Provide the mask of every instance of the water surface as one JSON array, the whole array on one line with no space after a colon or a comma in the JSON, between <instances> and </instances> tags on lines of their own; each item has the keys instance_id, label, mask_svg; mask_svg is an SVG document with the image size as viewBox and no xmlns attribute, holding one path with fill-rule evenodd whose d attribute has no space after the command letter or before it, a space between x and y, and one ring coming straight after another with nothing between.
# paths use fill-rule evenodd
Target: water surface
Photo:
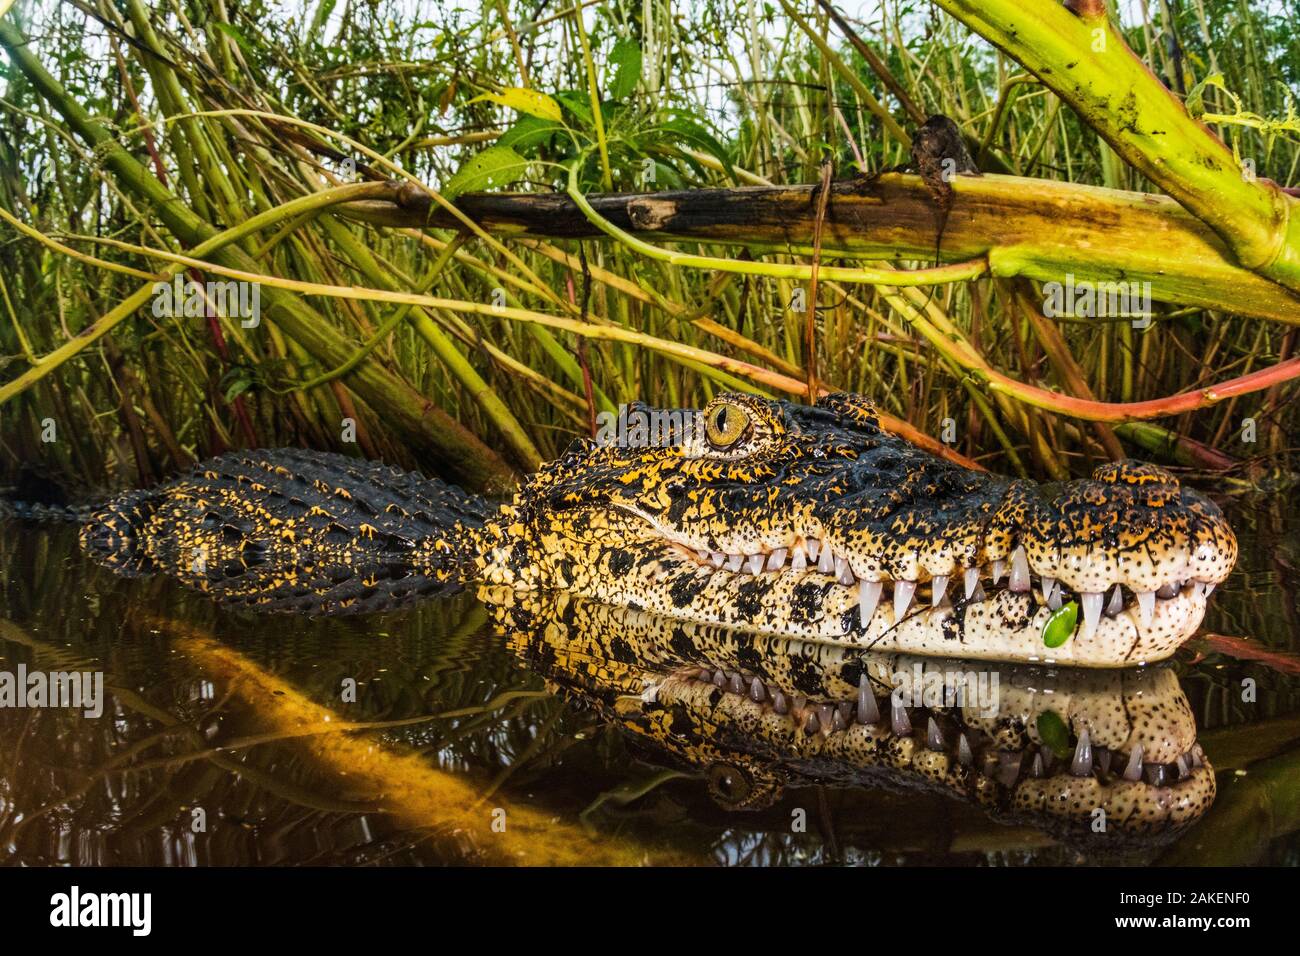
<instances>
[{"instance_id":1,"label":"water surface","mask_svg":"<svg viewBox=\"0 0 1300 956\"><path fill-rule=\"evenodd\" d=\"M823 787L792 788L765 811L727 812L713 803L701 778L643 760L619 729L555 697L513 654L480 603L467 594L391 615L325 619L231 613L166 579L115 577L80 554L73 526L0 522L0 670L101 670L107 702L98 720L68 709L0 709L0 860L13 864L399 864L639 862L759 864L1006 865L1109 862L1294 864L1300 857L1300 678L1287 660L1243 660L1202 639L1180 653L1176 666L1208 756L1218 772L1218 798L1206 817L1172 846L1114 858L1059 844L1037 829L993 823L977 809L937 795ZM1240 498L1223 502L1242 544L1235 574L1215 595L1203 632L1251 639L1260 650L1300 652L1300 610L1295 599L1300 521L1284 497ZM490 835L498 811L509 839L470 835L480 821ZM791 827L801 809L807 826Z\"/></svg>"}]
</instances>

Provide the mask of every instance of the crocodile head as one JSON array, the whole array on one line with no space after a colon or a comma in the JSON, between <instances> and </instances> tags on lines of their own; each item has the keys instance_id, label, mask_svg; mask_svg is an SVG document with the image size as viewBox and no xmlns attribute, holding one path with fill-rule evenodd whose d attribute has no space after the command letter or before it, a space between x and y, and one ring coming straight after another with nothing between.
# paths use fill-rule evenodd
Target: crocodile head
<instances>
[{"instance_id":1,"label":"crocodile head","mask_svg":"<svg viewBox=\"0 0 1300 956\"><path fill-rule=\"evenodd\" d=\"M657 761L686 766L704 777L715 800L731 809L759 809L772 803L786 786L822 785L932 791L976 806L998 821L1034 826L1072 843L1106 851L1164 844L1204 814L1216 796L1215 775L1198 741L1192 712L1173 671L1166 667L1086 670L877 653L667 619L650 613L594 604L566 594L489 589L486 596L519 655L559 693L621 725Z\"/></svg>"},{"instance_id":2,"label":"crocodile head","mask_svg":"<svg viewBox=\"0 0 1300 956\"><path fill-rule=\"evenodd\" d=\"M1198 628L1211 590L1227 576L1236 558L1236 539L1216 506L1159 467L1127 461L1103 465L1088 479L1050 486L1000 478L940 459L883 430L871 403L842 393L810 407L737 395L722 395L702 411L702 428L674 427L669 442L579 443L534 476L490 527L476 573L486 583L563 590L599 601L687 620L847 647L1017 661L1055 661L1085 666L1119 666L1163 659ZM1054 612L1072 601L1078 624L1061 646L1046 647L1043 629ZM680 426L691 419L638 407L639 424Z\"/></svg>"}]
</instances>

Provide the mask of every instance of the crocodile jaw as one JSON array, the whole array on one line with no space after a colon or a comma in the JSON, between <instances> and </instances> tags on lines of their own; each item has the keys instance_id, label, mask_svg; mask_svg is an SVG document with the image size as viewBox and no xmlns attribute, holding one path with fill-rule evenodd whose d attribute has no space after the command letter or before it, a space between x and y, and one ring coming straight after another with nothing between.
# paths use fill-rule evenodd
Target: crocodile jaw
<instances>
[{"instance_id":1,"label":"crocodile jaw","mask_svg":"<svg viewBox=\"0 0 1300 956\"><path fill-rule=\"evenodd\" d=\"M486 556L481 573L483 581L517 588L561 590L617 606L647 610L670 618L840 646L990 660L1061 663L1089 667L1116 667L1164 660L1198 630L1213 587L1229 573L1236 555L1236 540L1213 505L1186 491L1181 534L1165 533L1157 548L1150 535L1138 550L1147 560L1105 563L1044 557L1043 534L988 533L999 525L997 512L984 524L984 544L967 552L985 560L971 569L948 565L949 575L932 574L914 557L906 566L873 559L870 569L858 556L868 547L841 544L852 535L826 532L822 538L782 532L795 546L732 554L696 550L671 537L681 533L630 507L591 511L532 533L521 563L517 551L500 547ZM1095 622L1080 610L1078 631L1062 646L1048 649L1042 637L1050 615L1081 586L1094 587ZM1079 569L1069 577L1050 578L1040 570L1062 571L1067 564ZM889 578L888 573L917 575L919 581ZM516 523L512 534L530 536L528 527ZM1011 548L1016 536L1029 543ZM913 586L900 596L900 583ZM1119 578L1107 586L1105 574Z\"/></svg>"},{"instance_id":2,"label":"crocodile jaw","mask_svg":"<svg viewBox=\"0 0 1300 956\"><path fill-rule=\"evenodd\" d=\"M687 620L842 645L1033 662L1049 659L1089 666L1120 666L1165 658L1200 625L1209 592L1229 575L1237 553L1236 539L1216 506L1160 467L1128 461L1103 464L1090 477L1047 488L972 471L927 454L880 429L872 406L853 396L830 396L811 408L723 395L708 408L748 416L755 434L739 453L690 443L680 449L649 450L580 446L538 474L518 495L501 546L477 565L487 584L566 590L581 597ZM1050 612L1077 601L1079 626L1060 649L1047 648L1042 631Z\"/></svg>"},{"instance_id":3,"label":"crocodile jaw","mask_svg":"<svg viewBox=\"0 0 1300 956\"><path fill-rule=\"evenodd\" d=\"M951 739L936 747L926 742L926 727L913 725L906 734L891 726L887 715L873 725L850 721L844 727L806 729L804 712L815 712L819 705L809 702L798 712L778 713L771 703L771 692L761 704L745 693L734 693L697 678L668 677L655 687L655 704L677 714L687 713L709 730L709 738L725 748L727 741L747 742L794 773L822 783L837 777L846 783L910 779L921 785L968 799L1012 823L1023 819L1086 840L1096 836L1091 826L1103 810L1108 832L1122 837L1174 835L1203 815L1216 796L1215 774L1192 734L1184 752L1167 757L1169 764L1180 759L1187 770L1176 779L1152 783L1143 772L1136 780L1123 777L1126 753L1120 751L1108 772L1073 773L1070 760L1057 760L1050 770L1044 769L1035 744L1022 751L977 752L965 761L956 755Z\"/></svg>"},{"instance_id":4,"label":"crocodile jaw","mask_svg":"<svg viewBox=\"0 0 1300 956\"><path fill-rule=\"evenodd\" d=\"M1058 663L1089 667L1112 667L1154 662L1167 658L1198 629L1207 607L1207 591L1193 582L1186 585L1173 597L1156 599L1149 624L1136 604L1128 604L1114 616L1103 614L1088 639L1077 637L1054 649L1044 646L1042 633L1052 611L1038 590L1018 594L1004 588L959 608L947 603L936 608L914 602L899 620L888 596L881 599L864 627L859 592L815 571L800 575L772 573L770 581L756 580L754 575L715 570L701 583L702 573L689 565L667 570L670 558L666 557L642 570L641 576L625 575L601 599L618 605L644 609L674 619L715 624L752 633L798 638L829 645L925 655L951 655L982 660ZM682 604L678 596L690 594Z\"/></svg>"},{"instance_id":5,"label":"crocodile jaw","mask_svg":"<svg viewBox=\"0 0 1300 956\"><path fill-rule=\"evenodd\" d=\"M1197 741L1195 718L1173 670L1163 666L1109 670L1028 666L870 652L669 620L655 614L592 602L563 592L481 589L517 653L545 676L551 688L602 711L660 751L707 774L713 795L730 808L766 806L785 785L815 784L934 789L984 808L997 818L1039 826L1101 846L1109 836L1167 839L1204 813L1215 797L1215 778ZM744 784L719 792L714 782L732 771ZM1104 833L1098 832L1098 808L1105 811Z\"/></svg>"}]
</instances>

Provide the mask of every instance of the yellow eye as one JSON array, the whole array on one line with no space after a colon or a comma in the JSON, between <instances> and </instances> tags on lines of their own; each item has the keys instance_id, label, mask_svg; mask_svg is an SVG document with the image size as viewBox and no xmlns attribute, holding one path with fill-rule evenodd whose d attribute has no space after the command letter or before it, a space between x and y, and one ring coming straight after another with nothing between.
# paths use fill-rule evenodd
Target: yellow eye
<instances>
[{"instance_id":1,"label":"yellow eye","mask_svg":"<svg viewBox=\"0 0 1300 956\"><path fill-rule=\"evenodd\" d=\"M740 406L722 403L707 415L705 424L706 436L709 442L715 449L724 450L732 446L746 434L750 425L750 414Z\"/></svg>"}]
</instances>

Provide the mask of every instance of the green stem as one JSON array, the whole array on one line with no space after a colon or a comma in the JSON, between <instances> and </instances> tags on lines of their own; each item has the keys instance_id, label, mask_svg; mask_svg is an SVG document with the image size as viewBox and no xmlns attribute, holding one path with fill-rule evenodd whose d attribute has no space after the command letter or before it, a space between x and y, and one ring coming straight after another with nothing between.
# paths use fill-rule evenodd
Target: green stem
<instances>
[{"instance_id":1,"label":"green stem","mask_svg":"<svg viewBox=\"0 0 1300 956\"><path fill-rule=\"evenodd\" d=\"M612 190L613 184L596 74L589 43L582 17L582 9L576 9L573 18L581 47L587 80L589 99L592 113L594 130L602 167L602 180L605 190Z\"/></svg>"},{"instance_id":2,"label":"green stem","mask_svg":"<svg viewBox=\"0 0 1300 956\"><path fill-rule=\"evenodd\" d=\"M1061 3L1018 0L936 0L941 7L1024 65L1078 113L1121 157L1219 234L1243 266L1295 290L1300 290L1300 215L1293 214L1297 203L1271 181L1246 175L1229 148L1203 124L1189 115L1182 102L1165 87L1130 48L1103 9L1100 14L1077 14Z\"/></svg>"},{"instance_id":3,"label":"green stem","mask_svg":"<svg viewBox=\"0 0 1300 956\"><path fill-rule=\"evenodd\" d=\"M229 267L255 273L258 264L239 249L229 246L217 229L200 217L149 172L47 72L28 47L27 39L8 21L0 19L0 44L39 94L63 116L69 127L89 144L126 189L150 203L166 226L187 245L200 246L211 241L219 247L215 257ZM447 469L467 486L479 490L507 491L515 486L515 472L477 437L414 390L406 381L370 361L352 373L348 382L363 399L420 446L441 451ZM265 294L268 317L323 364L332 365L345 361L356 345L338 332L317 311L295 295L270 287ZM118 321L145 303L152 291L148 287L114 310ZM84 346L79 337L68 344L75 352ZM21 377L5 385L6 395L21 381Z\"/></svg>"}]
</instances>

